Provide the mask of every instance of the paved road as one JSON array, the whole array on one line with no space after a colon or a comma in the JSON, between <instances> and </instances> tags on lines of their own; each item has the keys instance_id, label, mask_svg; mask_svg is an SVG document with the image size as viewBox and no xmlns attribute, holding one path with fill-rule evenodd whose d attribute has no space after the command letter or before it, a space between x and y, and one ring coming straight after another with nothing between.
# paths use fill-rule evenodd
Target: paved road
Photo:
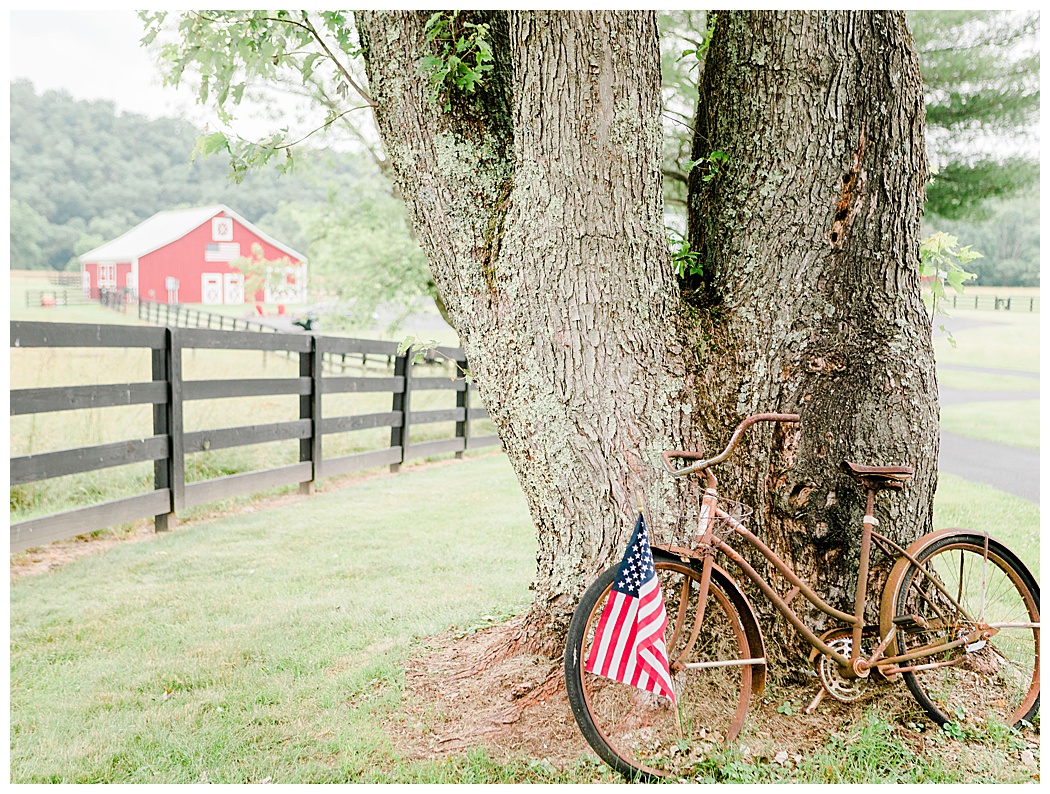
<instances>
[{"instance_id":1,"label":"paved road","mask_svg":"<svg viewBox=\"0 0 1050 794\"><path fill-rule=\"evenodd\" d=\"M983 483L1039 504L1040 451L973 439L948 432L941 431L938 470L960 476L968 481ZM1025 400L1038 400L1040 393L1035 390L966 391L940 387L940 405L954 405L975 402ZM955 366L951 368L985 373L1013 375L1038 378L1038 374Z\"/></svg>"},{"instance_id":2,"label":"paved road","mask_svg":"<svg viewBox=\"0 0 1050 794\"><path fill-rule=\"evenodd\" d=\"M940 439L939 470L959 476L969 481L982 483L1039 504L1039 451L972 439L942 431Z\"/></svg>"},{"instance_id":3,"label":"paved road","mask_svg":"<svg viewBox=\"0 0 1050 794\"><path fill-rule=\"evenodd\" d=\"M972 482L983 483L1039 504L1039 451L973 439L942 431L938 464L940 471L954 474ZM1039 390L964 391L941 386L939 392L940 405L947 406L973 402L1039 400ZM934 338L946 336L940 325L948 334L995 323L949 316L934 318ZM937 369L1034 379L1038 383L1039 373L951 364L940 364Z\"/></svg>"}]
</instances>

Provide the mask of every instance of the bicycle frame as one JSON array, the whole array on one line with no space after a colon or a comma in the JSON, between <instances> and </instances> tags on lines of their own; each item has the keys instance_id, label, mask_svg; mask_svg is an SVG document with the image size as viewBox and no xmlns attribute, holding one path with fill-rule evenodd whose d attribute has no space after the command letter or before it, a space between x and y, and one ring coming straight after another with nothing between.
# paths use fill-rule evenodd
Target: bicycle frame
<instances>
[{"instance_id":1,"label":"bicycle frame","mask_svg":"<svg viewBox=\"0 0 1050 794\"><path fill-rule=\"evenodd\" d=\"M880 640L871 655L865 660L861 655L861 637L865 627L863 616L867 593L867 581L871 544L873 540L887 553L908 559L926 575L918 561L897 543L874 531L875 520L872 514L875 491L869 491L861 545L861 553L855 597L855 614L845 613L829 605L818 595L774 552L739 521L721 509L715 513L730 526L733 532L746 540L789 581L793 588L783 597L731 546L708 530L700 542L723 553L758 587L774 606L806 639L809 644L838 663L845 677L865 677L873 666L888 676L922 668L926 666L897 666L954 648L987 639L1005 626L985 626L948 642L932 644L905 654L881 657L895 637L896 627L891 628ZM790 602L799 594L820 611L852 627L853 640L851 654L848 658L825 643L808 627L791 607ZM962 611L956 600L936 578L927 576L928 580L955 606ZM707 598L702 579L700 597L702 605ZM712 554L704 562L705 568L713 558ZM936 667L953 662L931 664Z\"/></svg>"},{"instance_id":2,"label":"bicycle frame","mask_svg":"<svg viewBox=\"0 0 1050 794\"><path fill-rule=\"evenodd\" d=\"M722 551L758 587L774 606L806 639L811 646L836 661L844 678L866 677L873 666L888 677L899 673L953 664L959 659L922 665L899 666L963 645L971 646L989 639L1005 627L1041 628L1038 623L986 623L983 604L978 618L974 619L946 589L936 577L927 572L911 552L872 529L878 523L873 514L876 487L862 480L868 486L853 615L842 612L821 599L792 569L738 520L721 509L716 509L715 515L762 554L791 584L791 590L782 597L735 549L712 532L713 522L706 527L699 542L711 551L704 557L700 588L700 621L707 596L706 582L715 551ZM897 635L898 627L880 619L879 642L868 659L862 658L861 652L871 547L874 541L886 555L912 564L958 613L977 627L965 634L957 633L955 639L925 645L908 653L882 657ZM747 417L737 426L724 450L712 457L685 450L669 450L662 453L665 469L676 478L700 472L707 478L707 492L717 497L717 479L710 468L727 459L746 429L757 422L800 422L799 414L762 413ZM791 608L790 603L799 593L816 608L850 627L852 636L850 658L835 650L814 633ZM676 468L670 463L673 457L697 461L683 468ZM873 469L871 473L895 475L912 472L903 466L903 471ZM988 537L985 533L985 565L988 565ZM765 660L748 660L755 663Z\"/></svg>"}]
</instances>

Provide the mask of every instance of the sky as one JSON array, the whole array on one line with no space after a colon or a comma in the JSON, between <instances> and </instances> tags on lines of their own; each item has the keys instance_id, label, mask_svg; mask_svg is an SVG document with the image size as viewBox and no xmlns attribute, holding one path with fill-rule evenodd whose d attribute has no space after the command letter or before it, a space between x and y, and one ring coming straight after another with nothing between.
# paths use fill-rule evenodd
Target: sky
<instances>
[{"instance_id":1,"label":"sky","mask_svg":"<svg viewBox=\"0 0 1050 794\"><path fill-rule=\"evenodd\" d=\"M107 11L14 11L10 12L10 79L26 78L32 81L38 92L46 90L64 90L78 99L107 99L115 102L119 111L139 113L148 117L177 116L201 122L206 118L194 105L192 91L162 87L159 70L145 49L138 44L143 30L134 10Z\"/></svg>"}]
</instances>

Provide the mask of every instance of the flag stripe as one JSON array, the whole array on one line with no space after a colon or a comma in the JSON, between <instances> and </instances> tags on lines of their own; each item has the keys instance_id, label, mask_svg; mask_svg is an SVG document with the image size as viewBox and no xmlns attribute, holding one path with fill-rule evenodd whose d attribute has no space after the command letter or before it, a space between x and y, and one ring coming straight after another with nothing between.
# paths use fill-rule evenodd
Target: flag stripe
<instances>
[{"instance_id":1,"label":"flag stripe","mask_svg":"<svg viewBox=\"0 0 1050 794\"><path fill-rule=\"evenodd\" d=\"M597 626L585 664L586 670L675 700L664 635L668 623L643 517L639 515L631 540L625 553Z\"/></svg>"}]
</instances>

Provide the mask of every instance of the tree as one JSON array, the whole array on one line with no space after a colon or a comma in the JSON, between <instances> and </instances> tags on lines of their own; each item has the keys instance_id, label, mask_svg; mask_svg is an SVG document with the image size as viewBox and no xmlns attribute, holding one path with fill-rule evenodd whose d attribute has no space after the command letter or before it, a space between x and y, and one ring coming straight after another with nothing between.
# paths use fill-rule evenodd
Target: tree
<instances>
[{"instance_id":1,"label":"tree","mask_svg":"<svg viewBox=\"0 0 1050 794\"><path fill-rule=\"evenodd\" d=\"M536 599L528 624L526 644L552 653L580 589L617 554L630 529L633 498L645 492L657 540L681 539L696 511L695 490L660 473L657 456L670 447L718 448L741 416L761 410L799 410L804 430L765 427L755 432L725 478L757 506L755 522L774 547L835 595L847 592L863 497L837 469L842 459L913 465L918 473L909 495L879 505L892 533L904 539L929 529L937 450L936 391L929 321L919 299L917 249L926 168L921 83L910 37L902 13L727 12L718 14L707 54L692 159L708 164L689 175L690 240L704 273L680 291L663 242L659 59L655 16L649 13L481 12L455 16L405 12L357 14L377 121L400 189L485 401L527 496L539 537ZM419 62L448 51L433 30L441 19L454 43L484 35L491 68L468 86L444 81L436 102Z\"/></svg>"},{"instance_id":2,"label":"tree","mask_svg":"<svg viewBox=\"0 0 1050 794\"><path fill-rule=\"evenodd\" d=\"M263 10L184 12L140 12L146 33L143 42L155 50L168 85L193 84L200 104L211 104L226 127L200 136L198 152L228 154L234 177L240 182L266 163L276 163L282 171L291 171L297 162L296 154L308 144L339 145L368 156L383 180L362 174L351 192L344 183L331 190L326 204L303 212L285 205L277 220L286 223L296 216L317 246L309 251L312 270L331 297L352 299L336 322L359 322L372 315L379 303L400 311L402 317L414 310L417 297L430 297L447 321L447 312L409 226L403 222L389 177L390 164L369 112L373 104L366 88L350 17L339 11ZM235 132L236 115L247 100L279 109L280 98L289 94L306 100L308 118L294 130L288 124L261 140L246 139Z\"/></svg>"},{"instance_id":3,"label":"tree","mask_svg":"<svg viewBox=\"0 0 1050 794\"><path fill-rule=\"evenodd\" d=\"M324 62L329 96L360 94L375 114L389 168L470 362L471 370L527 497L539 537L535 598L521 641L529 648L557 655L562 631L583 587L620 552L633 523L633 504L643 493L656 541L682 543L697 518L697 483L673 481L658 468L660 452L669 448L719 449L742 416L765 409L801 412L803 428L757 427L733 465L721 469L729 489L757 508L754 523L775 549L840 602L848 601L863 495L838 469L840 461L911 464L918 473L908 494L878 503L885 531L903 541L930 528L937 453L936 391L929 320L918 296L918 232L926 176L922 95L915 51L902 13L720 12L705 35L677 49L706 50L689 158L694 164L679 198L688 205L690 267L680 281L666 249L663 202L660 59L656 16L646 12L365 12L356 14L360 52L338 18L295 13L262 11L180 16L181 43L166 51L170 69L194 66L224 98L248 78L282 81ZM229 146L238 168L274 157L293 137ZM367 86L352 65L361 52Z\"/></svg>"},{"instance_id":4,"label":"tree","mask_svg":"<svg viewBox=\"0 0 1050 794\"><path fill-rule=\"evenodd\" d=\"M1037 132L1039 105L1039 12L1001 11L911 11L909 16L915 35L925 87L931 158L936 172L928 191L927 211L946 219L957 219L974 215L988 198L1006 198L1037 184L1039 170Z\"/></svg>"},{"instance_id":5,"label":"tree","mask_svg":"<svg viewBox=\"0 0 1050 794\"><path fill-rule=\"evenodd\" d=\"M436 291L423 254L411 231L402 201L392 194L390 180L377 174L361 175L350 181L332 185L327 202L315 204L284 203L273 213L262 220L261 225L290 242L300 237L307 241L310 264L310 291L315 300L336 305L325 321L325 328L370 326L378 309L394 310L390 323L395 328L411 313L419 310L419 300L434 299Z\"/></svg>"},{"instance_id":6,"label":"tree","mask_svg":"<svg viewBox=\"0 0 1050 794\"><path fill-rule=\"evenodd\" d=\"M1040 226L1038 197L1022 195L1008 200L989 200L984 208L986 216L979 222L962 219L956 221L942 220L936 224L940 229L964 241L982 253L983 257L967 264L966 268L977 275L977 283L981 285L1011 287L1015 286L1032 287L1039 286L1040 256Z\"/></svg>"}]
</instances>

